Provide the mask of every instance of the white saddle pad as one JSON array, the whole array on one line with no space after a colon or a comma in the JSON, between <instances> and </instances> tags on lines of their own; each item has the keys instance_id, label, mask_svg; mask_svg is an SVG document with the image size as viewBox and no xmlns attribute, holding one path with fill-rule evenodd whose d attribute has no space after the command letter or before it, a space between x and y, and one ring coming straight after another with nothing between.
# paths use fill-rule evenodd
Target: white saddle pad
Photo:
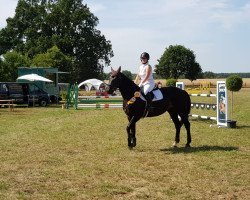
<instances>
[{"instance_id":1,"label":"white saddle pad","mask_svg":"<svg viewBox=\"0 0 250 200\"><path fill-rule=\"evenodd\" d=\"M163 95L162 92L158 89L153 91L154 97L152 101L156 101L161 100L163 99ZM145 101L146 101L144 97L141 95L140 98Z\"/></svg>"}]
</instances>

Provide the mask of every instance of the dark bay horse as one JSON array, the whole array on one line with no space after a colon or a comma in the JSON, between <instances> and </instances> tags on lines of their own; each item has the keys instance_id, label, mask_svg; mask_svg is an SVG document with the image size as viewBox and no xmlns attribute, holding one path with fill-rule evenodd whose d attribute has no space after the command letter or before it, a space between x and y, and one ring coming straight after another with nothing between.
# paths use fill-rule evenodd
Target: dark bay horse
<instances>
[{"instance_id":1,"label":"dark bay horse","mask_svg":"<svg viewBox=\"0 0 250 200\"><path fill-rule=\"evenodd\" d=\"M151 117L158 116L168 111L175 125L176 131L175 141L173 145L176 148L180 140L180 130L183 123L185 127L187 132L187 140L186 147L190 147L191 140L190 125L188 118L190 112L191 102L190 98L187 92L176 87L162 87L160 89L163 95L163 99L158 101L153 101L151 105L152 109L149 110L147 117ZM136 84L122 73L121 72L121 66L117 71L112 69L109 85L109 94L113 93L115 89L119 88L120 91L123 98L123 109L126 114L128 118L129 123L127 127L128 141L128 147L131 149L136 146L136 122L142 118L144 114L145 110L146 102L136 95L140 89ZM181 120L179 120L178 115L180 116Z\"/></svg>"}]
</instances>

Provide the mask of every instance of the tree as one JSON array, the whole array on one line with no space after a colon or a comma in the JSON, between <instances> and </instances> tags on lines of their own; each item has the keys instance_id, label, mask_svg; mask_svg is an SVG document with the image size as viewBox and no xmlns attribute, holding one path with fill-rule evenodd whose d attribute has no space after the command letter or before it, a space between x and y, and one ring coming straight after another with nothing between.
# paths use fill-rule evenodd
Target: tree
<instances>
[{"instance_id":1,"label":"tree","mask_svg":"<svg viewBox=\"0 0 250 200\"><path fill-rule=\"evenodd\" d=\"M13 52L7 52L7 53L3 55L3 59L0 70L1 77L1 81L13 81L15 82L17 78L17 68L20 67L26 67L30 65L30 60L28 57L21 54L15 51L11 51Z\"/></svg>"},{"instance_id":2,"label":"tree","mask_svg":"<svg viewBox=\"0 0 250 200\"><path fill-rule=\"evenodd\" d=\"M171 79L167 79L166 82L166 86L169 87L171 87L169 86L175 87L176 85L177 80L172 78Z\"/></svg>"},{"instance_id":3,"label":"tree","mask_svg":"<svg viewBox=\"0 0 250 200\"><path fill-rule=\"evenodd\" d=\"M102 81L106 80L109 80L110 76L110 73L102 73L102 77L101 75L100 80L104 80Z\"/></svg>"},{"instance_id":4,"label":"tree","mask_svg":"<svg viewBox=\"0 0 250 200\"><path fill-rule=\"evenodd\" d=\"M15 50L23 54L27 54L32 59L38 54L44 54L49 49L56 45L64 55L71 59L73 65L66 71L72 72L75 81L81 81L88 78L99 77L103 72L103 67L109 65L113 53L111 43L106 39L96 27L99 21L97 17L92 14L87 6L82 3L82 0L19 0L16 9L15 17L7 19L7 27L0 30L0 55L10 50Z\"/></svg>"},{"instance_id":5,"label":"tree","mask_svg":"<svg viewBox=\"0 0 250 200\"><path fill-rule=\"evenodd\" d=\"M216 78L216 74L210 71L205 71L203 74L203 78Z\"/></svg>"},{"instance_id":6,"label":"tree","mask_svg":"<svg viewBox=\"0 0 250 200\"><path fill-rule=\"evenodd\" d=\"M130 71L126 70L123 70L122 73L128 77L128 78L132 80L133 79L133 75Z\"/></svg>"},{"instance_id":7,"label":"tree","mask_svg":"<svg viewBox=\"0 0 250 200\"><path fill-rule=\"evenodd\" d=\"M165 78L173 78L178 79L182 74L186 78L192 81L194 80L201 75L202 71L201 67L200 67L199 63L196 62L195 58L195 54L189 49L188 49L181 45L176 45L174 46L170 45L169 47L165 49L165 51L161 57L158 61L158 65L156 65L156 69L155 72L159 75L164 77Z\"/></svg>"},{"instance_id":8,"label":"tree","mask_svg":"<svg viewBox=\"0 0 250 200\"><path fill-rule=\"evenodd\" d=\"M46 53L40 54L38 54L33 58L31 66L42 67L49 67L58 68L60 72L61 71L65 71L67 72L69 71L67 70L72 71L72 66L70 57L67 56L63 54L57 46L53 46L53 47L49 49ZM58 81L63 82L70 82L70 78L72 81L72 76L59 76L60 80Z\"/></svg>"},{"instance_id":9,"label":"tree","mask_svg":"<svg viewBox=\"0 0 250 200\"><path fill-rule=\"evenodd\" d=\"M4 70L4 65L2 60L0 56L0 81L4 81L5 77Z\"/></svg>"}]
</instances>

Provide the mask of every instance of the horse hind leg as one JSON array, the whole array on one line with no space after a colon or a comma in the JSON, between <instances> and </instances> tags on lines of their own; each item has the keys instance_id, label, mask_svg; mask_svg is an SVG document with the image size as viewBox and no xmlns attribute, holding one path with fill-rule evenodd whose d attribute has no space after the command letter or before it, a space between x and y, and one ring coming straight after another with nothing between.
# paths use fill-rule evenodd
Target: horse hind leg
<instances>
[{"instance_id":1,"label":"horse hind leg","mask_svg":"<svg viewBox=\"0 0 250 200\"><path fill-rule=\"evenodd\" d=\"M190 147L191 139L191 138L190 123L188 119L188 116L181 116L182 121L186 129L187 133L187 140L186 147Z\"/></svg>"},{"instance_id":2,"label":"horse hind leg","mask_svg":"<svg viewBox=\"0 0 250 200\"><path fill-rule=\"evenodd\" d=\"M177 113L171 113L170 111L170 115L174 123L176 130L175 140L172 146L174 147L178 147L177 146L180 141L180 131L182 124L179 120L178 115Z\"/></svg>"}]
</instances>

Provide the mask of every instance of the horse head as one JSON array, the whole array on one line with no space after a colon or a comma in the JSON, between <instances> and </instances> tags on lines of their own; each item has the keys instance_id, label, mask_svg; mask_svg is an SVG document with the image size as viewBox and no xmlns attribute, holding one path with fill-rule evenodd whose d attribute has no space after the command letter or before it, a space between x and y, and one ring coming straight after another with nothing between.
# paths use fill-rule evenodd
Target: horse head
<instances>
[{"instance_id":1,"label":"horse head","mask_svg":"<svg viewBox=\"0 0 250 200\"><path fill-rule=\"evenodd\" d=\"M115 70L111 68L111 73L109 81L109 90L108 92L109 94L113 94L116 89L118 88L124 100L128 100L132 98L133 97L135 92L140 90L139 86L138 86L130 79L124 74L121 71L121 67L119 67L118 70Z\"/></svg>"},{"instance_id":2,"label":"horse head","mask_svg":"<svg viewBox=\"0 0 250 200\"><path fill-rule=\"evenodd\" d=\"M119 67L118 70L113 70L115 69L111 68L111 72L109 80L109 88L108 92L109 94L113 94L116 89L120 87L121 81L121 67Z\"/></svg>"}]
</instances>

